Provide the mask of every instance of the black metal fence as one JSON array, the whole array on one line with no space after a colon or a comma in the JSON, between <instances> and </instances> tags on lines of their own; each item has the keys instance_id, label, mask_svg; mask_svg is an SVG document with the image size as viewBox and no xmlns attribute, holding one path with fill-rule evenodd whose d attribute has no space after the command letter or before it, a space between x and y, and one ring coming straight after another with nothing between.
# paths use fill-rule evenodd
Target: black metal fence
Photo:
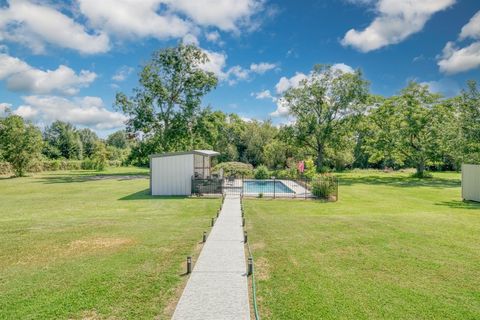
<instances>
[{"instance_id":1,"label":"black metal fence","mask_svg":"<svg viewBox=\"0 0 480 320\"><path fill-rule=\"evenodd\" d=\"M197 195L216 195L220 194L235 195L242 195L246 197L251 197L264 198L262 197L275 198L323 199L331 201L338 201L338 179L334 176L325 176L316 177L312 180L307 178L289 179L280 179L276 178L266 179L258 179L241 177L237 177L202 179L192 179L192 194Z\"/></svg>"}]
</instances>

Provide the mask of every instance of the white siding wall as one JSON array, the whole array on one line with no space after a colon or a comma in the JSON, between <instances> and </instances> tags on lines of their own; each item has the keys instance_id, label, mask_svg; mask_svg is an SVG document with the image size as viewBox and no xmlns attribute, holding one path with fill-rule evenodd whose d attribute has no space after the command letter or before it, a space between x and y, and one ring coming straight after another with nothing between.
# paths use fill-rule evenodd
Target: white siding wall
<instances>
[{"instance_id":1,"label":"white siding wall","mask_svg":"<svg viewBox=\"0 0 480 320\"><path fill-rule=\"evenodd\" d=\"M179 155L151 158L151 187L152 195L191 195L191 181L193 174L193 154L186 154L184 155Z\"/></svg>"},{"instance_id":2,"label":"white siding wall","mask_svg":"<svg viewBox=\"0 0 480 320\"><path fill-rule=\"evenodd\" d=\"M462 198L466 200L480 201L480 165L473 165L464 164L462 167Z\"/></svg>"}]
</instances>

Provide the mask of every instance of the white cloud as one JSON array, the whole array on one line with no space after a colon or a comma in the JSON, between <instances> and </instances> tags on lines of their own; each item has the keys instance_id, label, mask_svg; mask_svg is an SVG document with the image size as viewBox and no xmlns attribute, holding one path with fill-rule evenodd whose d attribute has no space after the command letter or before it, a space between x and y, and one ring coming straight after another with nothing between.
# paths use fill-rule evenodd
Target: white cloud
<instances>
[{"instance_id":1,"label":"white cloud","mask_svg":"<svg viewBox=\"0 0 480 320\"><path fill-rule=\"evenodd\" d=\"M118 36L127 38L146 37L153 37L159 39L180 38L189 33L192 28L191 23L168 12L158 13L163 1L159 0L144 0L140 1L122 0L78 0L80 10L89 20L90 24L94 27L101 29Z\"/></svg>"},{"instance_id":2,"label":"white cloud","mask_svg":"<svg viewBox=\"0 0 480 320\"><path fill-rule=\"evenodd\" d=\"M459 38L462 40L467 38L478 39L480 38L480 11L478 11L470 20L464 27L463 25Z\"/></svg>"},{"instance_id":3,"label":"white cloud","mask_svg":"<svg viewBox=\"0 0 480 320\"><path fill-rule=\"evenodd\" d=\"M121 66L112 77L112 80L119 82L126 80L126 79L134 70L134 68L133 67L125 66Z\"/></svg>"},{"instance_id":4,"label":"white cloud","mask_svg":"<svg viewBox=\"0 0 480 320\"><path fill-rule=\"evenodd\" d=\"M182 40L184 44L191 45L199 46L199 42L198 38L194 35L190 33L189 33L185 35Z\"/></svg>"},{"instance_id":5,"label":"white cloud","mask_svg":"<svg viewBox=\"0 0 480 320\"><path fill-rule=\"evenodd\" d=\"M284 98L281 98L276 101L277 107L277 109L273 112L269 114L273 117L287 117L289 114L289 108Z\"/></svg>"},{"instance_id":6,"label":"white cloud","mask_svg":"<svg viewBox=\"0 0 480 320\"><path fill-rule=\"evenodd\" d=\"M447 78L444 78L437 81L422 82L421 84L423 85L427 85L432 92L441 94L447 97L451 97L456 95L461 91L460 87L456 82L452 80Z\"/></svg>"},{"instance_id":7,"label":"white cloud","mask_svg":"<svg viewBox=\"0 0 480 320\"><path fill-rule=\"evenodd\" d=\"M207 55L208 61L200 66L201 69L210 72L214 73L221 81L226 79L226 75L224 71L224 69L226 65L227 55L223 53L206 50L203 50L206 55Z\"/></svg>"},{"instance_id":8,"label":"white cloud","mask_svg":"<svg viewBox=\"0 0 480 320\"><path fill-rule=\"evenodd\" d=\"M7 112L7 110L12 110L12 104L6 103L0 103L0 117L2 117L6 116Z\"/></svg>"},{"instance_id":9,"label":"white cloud","mask_svg":"<svg viewBox=\"0 0 480 320\"><path fill-rule=\"evenodd\" d=\"M354 69L348 65L347 65L343 63L339 63L332 65L332 67L333 70L338 70L343 72L344 73L354 73Z\"/></svg>"},{"instance_id":10,"label":"white cloud","mask_svg":"<svg viewBox=\"0 0 480 320\"><path fill-rule=\"evenodd\" d=\"M449 74L453 74L463 72L480 67L480 41L475 41L464 47L459 48L454 42L450 41L445 46L441 55L438 56L438 64L440 71ZM480 39L480 11L478 11L462 29L459 36L459 40L464 40L468 38L477 40Z\"/></svg>"},{"instance_id":11,"label":"white cloud","mask_svg":"<svg viewBox=\"0 0 480 320\"><path fill-rule=\"evenodd\" d=\"M245 69L240 66L236 65L228 69L226 73L226 78L229 84L232 85L240 81L248 80L250 74L249 70Z\"/></svg>"},{"instance_id":12,"label":"white cloud","mask_svg":"<svg viewBox=\"0 0 480 320\"><path fill-rule=\"evenodd\" d=\"M259 64L254 63L250 65L250 69L251 71L259 74L263 74L266 72L276 68L277 66L278 65L271 63L264 62L260 63L257 63Z\"/></svg>"},{"instance_id":13,"label":"white cloud","mask_svg":"<svg viewBox=\"0 0 480 320\"><path fill-rule=\"evenodd\" d=\"M262 74L271 69L271 66L275 67L276 65L268 63L251 64L250 68L247 69L238 65L233 66L227 69L226 68L227 55L224 53L206 50L203 50L208 57L209 61L199 66L203 70L208 71L213 73L217 76L220 81L226 81L229 85L233 85L240 81L244 81L249 79L252 73Z\"/></svg>"},{"instance_id":14,"label":"white cloud","mask_svg":"<svg viewBox=\"0 0 480 320\"><path fill-rule=\"evenodd\" d=\"M170 4L171 9L186 15L190 18L197 24L203 26L213 26L225 31L238 31L239 28L246 25L248 27L251 23L251 17L263 8L263 1L255 0L174 0L167 0L166 2Z\"/></svg>"},{"instance_id":15,"label":"white cloud","mask_svg":"<svg viewBox=\"0 0 480 320\"><path fill-rule=\"evenodd\" d=\"M123 38L151 37L159 39L180 38L187 36L187 40L192 40L199 26L204 27L213 26L225 31L238 32L241 27L250 25L251 19L258 11L262 10L263 1L255 0L146 0L139 1L125 0L78 0L80 12L87 17L91 26ZM218 41L218 33L209 33L209 41Z\"/></svg>"},{"instance_id":16,"label":"white cloud","mask_svg":"<svg viewBox=\"0 0 480 320\"><path fill-rule=\"evenodd\" d=\"M480 42L475 42L466 47L462 48L457 48L453 42L448 42L443 50L442 54L438 63L440 71L448 74L452 74L467 71L476 68L480 66Z\"/></svg>"},{"instance_id":17,"label":"white cloud","mask_svg":"<svg viewBox=\"0 0 480 320\"><path fill-rule=\"evenodd\" d=\"M171 39L179 39L184 38L185 42L198 44L197 36L202 32L201 28L209 29L213 27L224 31L238 34L245 29L251 30L258 26L261 19L258 14L264 9L264 0L146 0L139 1L129 0L78 0L71 2L55 2L47 0L7 0L7 4L0 7L0 41L10 41L20 43L28 47L35 53L45 53L47 44L70 49L86 54L106 53L110 48L110 36L123 40L128 39L137 41L142 38ZM208 41L219 43L221 37L215 29L205 35Z\"/></svg>"},{"instance_id":18,"label":"white cloud","mask_svg":"<svg viewBox=\"0 0 480 320\"><path fill-rule=\"evenodd\" d=\"M252 93L252 96L255 96L256 99L275 99L277 98L273 97L270 91L271 90L265 90L260 92L254 93Z\"/></svg>"},{"instance_id":19,"label":"white cloud","mask_svg":"<svg viewBox=\"0 0 480 320\"><path fill-rule=\"evenodd\" d=\"M454 4L456 0L379 0L376 5L377 16L370 25L363 30L359 31L351 29L347 32L342 40L343 46L351 46L363 52L375 50L392 44L396 44L404 40L411 35L422 30L426 23L431 17L435 13L446 9Z\"/></svg>"},{"instance_id":20,"label":"white cloud","mask_svg":"<svg viewBox=\"0 0 480 320\"><path fill-rule=\"evenodd\" d=\"M212 31L214 32L209 32L205 34L205 38L210 42L216 43L220 41L220 35L218 31Z\"/></svg>"},{"instance_id":21,"label":"white cloud","mask_svg":"<svg viewBox=\"0 0 480 320\"><path fill-rule=\"evenodd\" d=\"M20 59L4 54L0 54L0 80L6 80L7 88L13 91L19 91L38 94L42 94L57 93L70 95L77 94L80 88L89 86L95 80L97 75L93 72L85 70L81 70L78 74L73 70L67 66L61 65L55 70L48 70L44 71L33 67Z\"/></svg>"},{"instance_id":22,"label":"white cloud","mask_svg":"<svg viewBox=\"0 0 480 320\"><path fill-rule=\"evenodd\" d=\"M9 6L0 10L0 40L6 40L20 43L27 46L36 53L41 53L45 51L45 43L51 44L61 47L76 50L85 54L92 54L105 52L109 50L109 37L104 33L89 33L82 24L76 23L73 19L50 6L37 4L26 0L9 0Z\"/></svg>"},{"instance_id":23,"label":"white cloud","mask_svg":"<svg viewBox=\"0 0 480 320\"><path fill-rule=\"evenodd\" d=\"M40 96L35 95L23 97L24 103L13 112L28 120L45 124L58 120L69 122L75 125L93 128L99 130L105 130L123 127L126 120L126 116L120 113L111 111L106 109L101 98L88 96L69 99L63 97L53 96Z\"/></svg>"},{"instance_id":24,"label":"white cloud","mask_svg":"<svg viewBox=\"0 0 480 320\"><path fill-rule=\"evenodd\" d=\"M292 78L281 77L279 81L275 86L277 94L281 94L291 88L295 88L299 86L302 81L308 79L308 76L302 73L297 72Z\"/></svg>"},{"instance_id":25,"label":"white cloud","mask_svg":"<svg viewBox=\"0 0 480 320\"><path fill-rule=\"evenodd\" d=\"M244 116L239 117L245 122L253 122L254 120L252 118Z\"/></svg>"}]
</instances>

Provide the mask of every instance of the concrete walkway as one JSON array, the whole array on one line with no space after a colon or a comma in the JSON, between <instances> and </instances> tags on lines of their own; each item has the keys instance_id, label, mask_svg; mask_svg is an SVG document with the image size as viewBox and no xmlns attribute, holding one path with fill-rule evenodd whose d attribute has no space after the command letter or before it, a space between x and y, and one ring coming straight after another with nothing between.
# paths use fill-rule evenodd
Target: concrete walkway
<instances>
[{"instance_id":1,"label":"concrete walkway","mask_svg":"<svg viewBox=\"0 0 480 320\"><path fill-rule=\"evenodd\" d=\"M240 197L227 194L223 207L196 263L172 318L176 320L238 319L250 319L248 288L243 238L243 233L240 203Z\"/></svg>"}]
</instances>

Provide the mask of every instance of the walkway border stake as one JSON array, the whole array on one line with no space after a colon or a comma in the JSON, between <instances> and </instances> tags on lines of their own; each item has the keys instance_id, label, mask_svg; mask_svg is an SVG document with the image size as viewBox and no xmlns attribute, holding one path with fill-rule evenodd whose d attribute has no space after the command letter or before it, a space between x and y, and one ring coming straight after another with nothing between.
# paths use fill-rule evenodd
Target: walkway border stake
<instances>
[{"instance_id":1,"label":"walkway border stake","mask_svg":"<svg viewBox=\"0 0 480 320\"><path fill-rule=\"evenodd\" d=\"M206 241L206 233L204 230L203 235L203 240L202 238L204 244Z\"/></svg>"},{"instance_id":2,"label":"walkway border stake","mask_svg":"<svg viewBox=\"0 0 480 320\"><path fill-rule=\"evenodd\" d=\"M242 221L242 227L245 227L245 218L243 218Z\"/></svg>"},{"instance_id":3,"label":"walkway border stake","mask_svg":"<svg viewBox=\"0 0 480 320\"><path fill-rule=\"evenodd\" d=\"M254 258L250 257L248 259L248 274L249 276L253 274L253 259Z\"/></svg>"},{"instance_id":4,"label":"walkway border stake","mask_svg":"<svg viewBox=\"0 0 480 320\"><path fill-rule=\"evenodd\" d=\"M247 243L248 241L248 235L246 230L244 233L244 243Z\"/></svg>"},{"instance_id":5,"label":"walkway border stake","mask_svg":"<svg viewBox=\"0 0 480 320\"><path fill-rule=\"evenodd\" d=\"M251 274L252 292L252 296L255 319L260 320L260 315L259 315L257 302L256 295L256 283L255 278L254 261L253 263L254 258L250 247L248 243L247 242L247 247L249 255L249 261L251 258L252 263L251 268L252 273Z\"/></svg>"},{"instance_id":6,"label":"walkway border stake","mask_svg":"<svg viewBox=\"0 0 480 320\"><path fill-rule=\"evenodd\" d=\"M215 218L211 218L211 227L213 227L215 223Z\"/></svg>"},{"instance_id":7,"label":"walkway border stake","mask_svg":"<svg viewBox=\"0 0 480 320\"><path fill-rule=\"evenodd\" d=\"M191 256L188 256L187 259L187 274L190 274L192 270L192 260Z\"/></svg>"}]
</instances>

